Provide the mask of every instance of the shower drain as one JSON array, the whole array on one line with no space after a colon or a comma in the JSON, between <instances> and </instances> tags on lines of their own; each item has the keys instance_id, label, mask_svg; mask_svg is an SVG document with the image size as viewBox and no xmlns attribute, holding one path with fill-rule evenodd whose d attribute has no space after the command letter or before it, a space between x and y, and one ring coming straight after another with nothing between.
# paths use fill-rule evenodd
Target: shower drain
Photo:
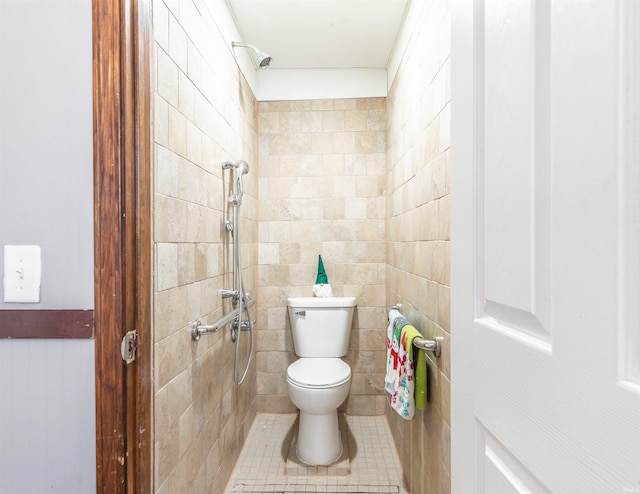
<instances>
[{"instance_id":1,"label":"shower drain","mask_svg":"<svg viewBox=\"0 0 640 494\"><path fill-rule=\"evenodd\" d=\"M296 484L282 483L264 484L260 485L236 483L233 488L232 493L289 494L299 493L336 494L400 494L400 487L396 485L377 485L365 484L331 485Z\"/></svg>"}]
</instances>

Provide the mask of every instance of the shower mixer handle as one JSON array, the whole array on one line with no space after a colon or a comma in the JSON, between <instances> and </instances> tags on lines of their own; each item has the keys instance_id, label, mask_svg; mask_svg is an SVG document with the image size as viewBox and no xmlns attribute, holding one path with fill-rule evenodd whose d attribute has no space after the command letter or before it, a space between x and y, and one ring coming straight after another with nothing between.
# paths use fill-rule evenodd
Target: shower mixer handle
<instances>
[{"instance_id":1,"label":"shower mixer handle","mask_svg":"<svg viewBox=\"0 0 640 494\"><path fill-rule=\"evenodd\" d=\"M242 331L249 331L253 325L254 327L256 323L256 320L251 320L253 321L242 321L240 325Z\"/></svg>"}]
</instances>

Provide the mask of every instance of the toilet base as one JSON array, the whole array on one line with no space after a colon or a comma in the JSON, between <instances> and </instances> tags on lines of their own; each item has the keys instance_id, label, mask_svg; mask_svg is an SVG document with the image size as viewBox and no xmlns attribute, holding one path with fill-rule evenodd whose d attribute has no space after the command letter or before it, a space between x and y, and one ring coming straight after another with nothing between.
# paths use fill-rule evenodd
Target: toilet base
<instances>
[{"instance_id":1,"label":"toilet base","mask_svg":"<svg viewBox=\"0 0 640 494\"><path fill-rule=\"evenodd\" d=\"M342 453L342 442L338 422L337 409L328 414L316 415L300 411L299 415L297 445L297 454L299 459L304 463L311 466L322 465L330 465L336 462L340 457Z\"/></svg>"},{"instance_id":2,"label":"toilet base","mask_svg":"<svg viewBox=\"0 0 640 494\"><path fill-rule=\"evenodd\" d=\"M285 467L285 471L286 475L297 476L346 476L351 473L350 464L350 456L356 449L355 444L351 444L353 439L349 431L344 413L338 413L338 420L341 440L342 444L342 453L339 459L335 462L328 466L308 465L298 458L297 450L299 423L299 419L297 418L287 438L287 442L289 446Z\"/></svg>"}]
</instances>

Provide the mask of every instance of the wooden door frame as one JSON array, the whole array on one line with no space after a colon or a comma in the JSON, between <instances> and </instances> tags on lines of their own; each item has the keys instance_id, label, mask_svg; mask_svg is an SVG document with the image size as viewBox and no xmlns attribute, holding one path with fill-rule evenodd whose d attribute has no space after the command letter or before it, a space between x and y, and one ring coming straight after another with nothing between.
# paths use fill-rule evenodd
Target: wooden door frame
<instances>
[{"instance_id":1,"label":"wooden door frame","mask_svg":"<svg viewBox=\"0 0 640 494\"><path fill-rule=\"evenodd\" d=\"M152 250L151 233L151 158L150 121L151 88L150 84L151 0L93 0L94 172L95 278L96 418L96 480L98 493L151 493L153 486L152 384L151 275ZM120 356L120 344L125 333L133 330L137 332L137 359L128 366Z\"/></svg>"}]
</instances>

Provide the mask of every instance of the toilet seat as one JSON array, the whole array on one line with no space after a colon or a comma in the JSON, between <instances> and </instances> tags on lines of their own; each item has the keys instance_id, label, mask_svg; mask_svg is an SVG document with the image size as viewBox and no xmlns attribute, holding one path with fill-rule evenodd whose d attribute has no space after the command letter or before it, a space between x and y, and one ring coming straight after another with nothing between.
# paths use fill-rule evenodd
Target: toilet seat
<instances>
[{"instance_id":1,"label":"toilet seat","mask_svg":"<svg viewBox=\"0 0 640 494\"><path fill-rule=\"evenodd\" d=\"M314 389L319 389L336 387L349 381L351 377L351 370L348 364L338 358L301 358L290 365L287 370L287 380L293 385L305 388Z\"/></svg>"}]
</instances>

